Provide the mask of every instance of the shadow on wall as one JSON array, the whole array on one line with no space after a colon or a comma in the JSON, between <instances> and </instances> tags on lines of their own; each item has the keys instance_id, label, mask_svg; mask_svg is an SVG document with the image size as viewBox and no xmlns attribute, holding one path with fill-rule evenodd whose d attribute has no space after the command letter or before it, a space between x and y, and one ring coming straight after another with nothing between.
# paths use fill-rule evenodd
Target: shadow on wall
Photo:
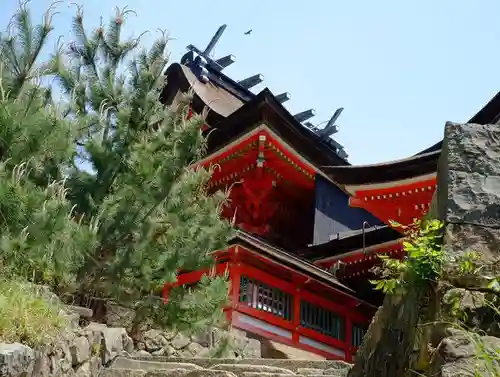
<instances>
[{"instance_id":1,"label":"shadow on wall","mask_svg":"<svg viewBox=\"0 0 500 377\"><path fill-rule=\"evenodd\" d=\"M370 226L383 225L381 221L370 213L363 209L349 206L349 196L339 188L319 175L316 176L315 200L314 229L313 244L316 245L330 241L330 236L343 232L361 229L365 220Z\"/></svg>"},{"instance_id":2,"label":"shadow on wall","mask_svg":"<svg viewBox=\"0 0 500 377\"><path fill-rule=\"evenodd\" d=\"M268 339L261 336L250 333L246 333L246 337L251 339L255 339L260 341L261 347L261 357L269 359L292 359L299 360L303 359L312 360L325 360L325 357L309 352L299 349L274 341Z\"/></svg>"}]
</instances>

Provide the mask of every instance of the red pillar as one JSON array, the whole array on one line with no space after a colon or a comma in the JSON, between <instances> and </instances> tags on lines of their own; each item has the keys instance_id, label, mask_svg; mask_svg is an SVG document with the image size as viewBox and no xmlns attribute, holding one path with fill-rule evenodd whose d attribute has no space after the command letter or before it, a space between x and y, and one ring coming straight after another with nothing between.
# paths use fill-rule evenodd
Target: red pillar
<instances>
[{"instance_id":1,"label":"red pillar","mask_svg":"<svg viewBox=\"0 0 500 377\"><path fill-rule=\"evenodd\" d=\"M300 295L300 288L296 288L293 298L293 307L292 322L293 326L292 335L292 342L295 344L299 344L299 336L298 330L300 326L300 304L301 300Z\"/></svg>"},{"instance_id":2,"label":"red pillar","mask_svg":"<svg viewBox=\"0 0 500 377\"><path fill-rule=\"evenodd\" d=\"M229 270L230 291L229 293L230 305L227 311L227 318L230 323L232 320L232 311L236 309L239 302L240 288L241 268L241 264L239 260L238 250L238 246L236 246L230 251Z\"/></svg>"},{"instance_id":3,"label":"red pillar","mask_svg":"<svg viewBox=\"0 0 500 377\"><path fill-rule=\"evenodd\" d=\"M349 316L345 316L345 345L346 343L345 352L345 360L348 362L352 361L352 356L351 352L352 348L352 322Z\"/></svg>"}]
</instances>

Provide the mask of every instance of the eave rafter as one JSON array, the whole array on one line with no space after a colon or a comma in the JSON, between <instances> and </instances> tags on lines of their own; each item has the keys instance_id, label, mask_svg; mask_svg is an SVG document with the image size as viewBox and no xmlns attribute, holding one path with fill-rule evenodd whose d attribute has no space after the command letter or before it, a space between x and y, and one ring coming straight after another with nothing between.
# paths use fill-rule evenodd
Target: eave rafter
<instances>
[{"instance_id":1,"label":"eave rafter","mask_svg":"<svg viewBox=\"0 0 500 377\"><path fill-rule=\"evenodd\" d=\"M343 279L355 278L369 273L372 268L381 262L379 255L385 255L394 258L398 258L404 256L404 250L401 242L397 242L385 247L378 248L368 252L361 250L356 250L336 259L328 258L324 261L316 261L315 264L325 269L332 270L338 270L337 275Z\"/></svg>"}]
</instances>

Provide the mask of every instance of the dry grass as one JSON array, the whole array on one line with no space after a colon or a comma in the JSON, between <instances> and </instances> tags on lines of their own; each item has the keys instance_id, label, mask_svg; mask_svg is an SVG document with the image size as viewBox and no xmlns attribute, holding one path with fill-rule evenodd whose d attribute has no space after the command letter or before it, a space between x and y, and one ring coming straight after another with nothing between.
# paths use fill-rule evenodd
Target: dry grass
<instances>
[{"instance_id":1,"label":"dry grass","mask_svg":"<svg viewBox=\"0 0 500 377\"><path fill-rule=\"evenodd\" d=\"M60 309L56 303L50 302L45 298L41 288L18 281L6 280L0 279L0 342L5 342L9 343L18 342L34 347L50 344L59 335L61 330L66 324L65 319L59 315Z\"/></svg>"}]
</instances>

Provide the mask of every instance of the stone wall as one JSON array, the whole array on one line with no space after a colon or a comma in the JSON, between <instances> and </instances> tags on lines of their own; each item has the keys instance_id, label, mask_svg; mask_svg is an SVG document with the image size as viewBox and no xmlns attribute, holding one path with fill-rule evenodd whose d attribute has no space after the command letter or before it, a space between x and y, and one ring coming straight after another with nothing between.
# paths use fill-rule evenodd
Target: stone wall
<instances>
[{"instance_id":1,"label":"stone wall","mask_svg":"<svg viewBox=\"0 0 500 377\"><path fill-rule=\"evenodd\" d=\"M81 327L82 317L91 317L92 313L88 309L75 307L66 307L65 314L69 321L69 326L55 344L44 349L35 350L23 344L8 344L0 343L0 377L55 377L64 376L97 377L103 369L111 364L116 357L129 357L134 358L160 356L176 357L185 358L218 356L236 360L243 357L260 358L260 342L254 339L250 339L235 331L227 331L219 329L210 329L190 336L180 333L150 329L142 334L141 338L135 345L124 327L110 327L104 324L90 322Z\"/></svg>"}]
</instances>

